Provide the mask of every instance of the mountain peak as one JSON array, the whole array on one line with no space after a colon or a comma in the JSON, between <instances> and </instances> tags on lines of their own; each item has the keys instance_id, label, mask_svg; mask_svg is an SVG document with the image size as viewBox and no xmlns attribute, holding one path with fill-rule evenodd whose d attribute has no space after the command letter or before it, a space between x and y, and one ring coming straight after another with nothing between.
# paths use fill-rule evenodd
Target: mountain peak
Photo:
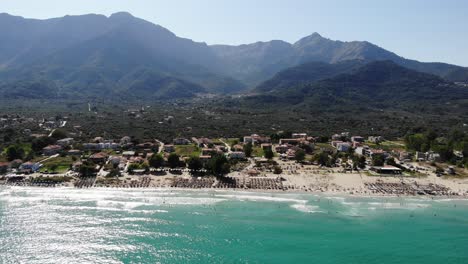
<instances>
[{"instance_id":1,"label":"mountain peak","mask_svg":"<svg viewBox=\"0 0 468 264\"><path fill-rule=\"evenodd\" d=\"M308 37L311 38L324 38L317 32L315 32L313 33Z\"/></svg>"},{"instance_id":2,"label":"mountain peak","mask_svg":"<svg viewBox=\"0 0 468 264\"><path fill-rule=\"evenodd\" d=\"M320 42L324 40L328 40L326 38L322 37L319 33L315 32L314 33L308 36L302 38L294 44L300 44L298 45L309 43L315 43Z\"/></svg>"},{"instance_id":3,"label":"mountain peak","mask_svg":"<svg viewBox=\"0 0 468 264\"><path fill-rule=\"evenodd\" d=\"M118 12L113 14L109 17L112 18L116 18L120 19L129 18L134 18L134 16L128 12Z\"/></svg>"}]
</instances>

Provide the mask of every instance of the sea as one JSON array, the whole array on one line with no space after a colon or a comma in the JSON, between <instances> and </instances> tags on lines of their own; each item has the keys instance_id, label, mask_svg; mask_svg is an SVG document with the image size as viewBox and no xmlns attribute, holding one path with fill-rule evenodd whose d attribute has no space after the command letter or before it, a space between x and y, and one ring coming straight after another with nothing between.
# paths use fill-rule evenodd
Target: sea
<instances>
[{"instance_id":1,"label":"sea","mask_svg":"<svg viewBox=\"0 0 468 264\"><path fill-rule=\"evenodd\" d=\"M343 195L200 190L158 189L98 189L0 187L0 263L221 263L418 263L431 264L468 263L468 200L458 199L417 197L395 198L381 197L356 197Z\"/></svg>"}]
</instances>

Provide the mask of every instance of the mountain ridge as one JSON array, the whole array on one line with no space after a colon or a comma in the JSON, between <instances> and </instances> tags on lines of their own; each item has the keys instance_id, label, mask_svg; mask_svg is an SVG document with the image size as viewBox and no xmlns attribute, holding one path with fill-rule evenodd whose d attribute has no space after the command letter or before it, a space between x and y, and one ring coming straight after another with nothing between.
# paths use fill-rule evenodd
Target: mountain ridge
<instances>
[{"instance_id":1,"label":"mountain ridge","mask_svg":"<svg viewBox=\"0 0 468 264\"><path fill-rule=\"evenodd\" d=\"M132 93L132 84L137 83L144 87L142 97L156 98L164 89L169 94L185 97L201 93L224 94L242 93L249 87L254 87L286 69L307 63L321 62L339 64L357 60L367 62L383 60L391 60L402 66L423 72L434 74L452 81L468 81L468 68L442 63L423 63L401 57L367 41L357 41L347 42L331 40L314 33L293 43L277 40L236 46L224 45L209 45L178 36L164 27L133 16L126 12L120 12L107 16L94 14L45 19L29 19L4 13L0 13L0 33L3 37L0 43L0 84L2 88L15 87L15 83L25 80L39 85L20 85L24 90L28 87L40 87L51 84L51 91L59 90L59 95L80 95L93 96L94 92L99 94ZM143 70L145 75L131 74ZM181 89L184 93L166 89ZM137 78L145 76L144 80Z\"/></svg>"}]
</instances>

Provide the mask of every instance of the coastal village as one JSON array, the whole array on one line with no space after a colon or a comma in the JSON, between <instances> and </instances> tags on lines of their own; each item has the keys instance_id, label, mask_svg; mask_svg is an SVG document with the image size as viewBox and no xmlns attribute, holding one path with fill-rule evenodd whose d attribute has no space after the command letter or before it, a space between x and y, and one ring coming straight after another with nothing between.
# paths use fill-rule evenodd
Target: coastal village
<instances>
[{"instance_id":1,"label":"coastal village","mask_svg":"<svg viewBox=\"0 0 468 264\"><path fill-rule=\"evenodd\" d=\"M466 170L443 162L439 153L406 151L404 141L388 140L379 135L364 137L345 132L323 137L316 137L303 133L278 133L271 136L252 134L237 138L207 138L203 137L177 138L166 142L156 139L141 142L129 136L116 139L97 137L85 140L81 133L71 133L61 129L67 125L67 119L44 120L39 125L44 134L33 134L25 127L22 132L33 138L33 143L22 148L8 148L1 153L4 158L0 163L0 184L14 186L28 186L47 187L64 186L78 188L105 187L112 188L198 188L286 191L319 192L336 192L354 195L425 195L468 196L468 177ZM19 122L30 126L33 120L22 118L4 118L0 121L6 126ZM462 151L454 151L453 156L464 159ZM40 155L33 155L34 148Z\"/></svg>"}]
</instances>

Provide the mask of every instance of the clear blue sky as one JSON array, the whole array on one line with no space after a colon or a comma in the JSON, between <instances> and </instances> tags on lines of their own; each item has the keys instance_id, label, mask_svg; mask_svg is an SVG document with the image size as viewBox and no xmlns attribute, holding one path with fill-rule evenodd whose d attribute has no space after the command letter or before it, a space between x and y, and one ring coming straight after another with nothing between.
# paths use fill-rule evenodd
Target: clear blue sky
<instances>
[{"instance_id":1,"label":"clear blue sky","mask_svg":"<svg viewBox=\"0 0 468 264\"><path fill-rule=\"evenodd\" d=\"M315 0L78 0L0 0L0 11L29 18L46 18L92 13L109 15L118 11L127 11L136 16L166 27L177 35L210 44L240 44L277 39L293 42L314 32L319 32L322 36L337 40L366 40L392 51L402 56L423 61L439 61L468 66L468 1L464 0L330 0L323 1Z\"/></svg>"}]
</instances>

